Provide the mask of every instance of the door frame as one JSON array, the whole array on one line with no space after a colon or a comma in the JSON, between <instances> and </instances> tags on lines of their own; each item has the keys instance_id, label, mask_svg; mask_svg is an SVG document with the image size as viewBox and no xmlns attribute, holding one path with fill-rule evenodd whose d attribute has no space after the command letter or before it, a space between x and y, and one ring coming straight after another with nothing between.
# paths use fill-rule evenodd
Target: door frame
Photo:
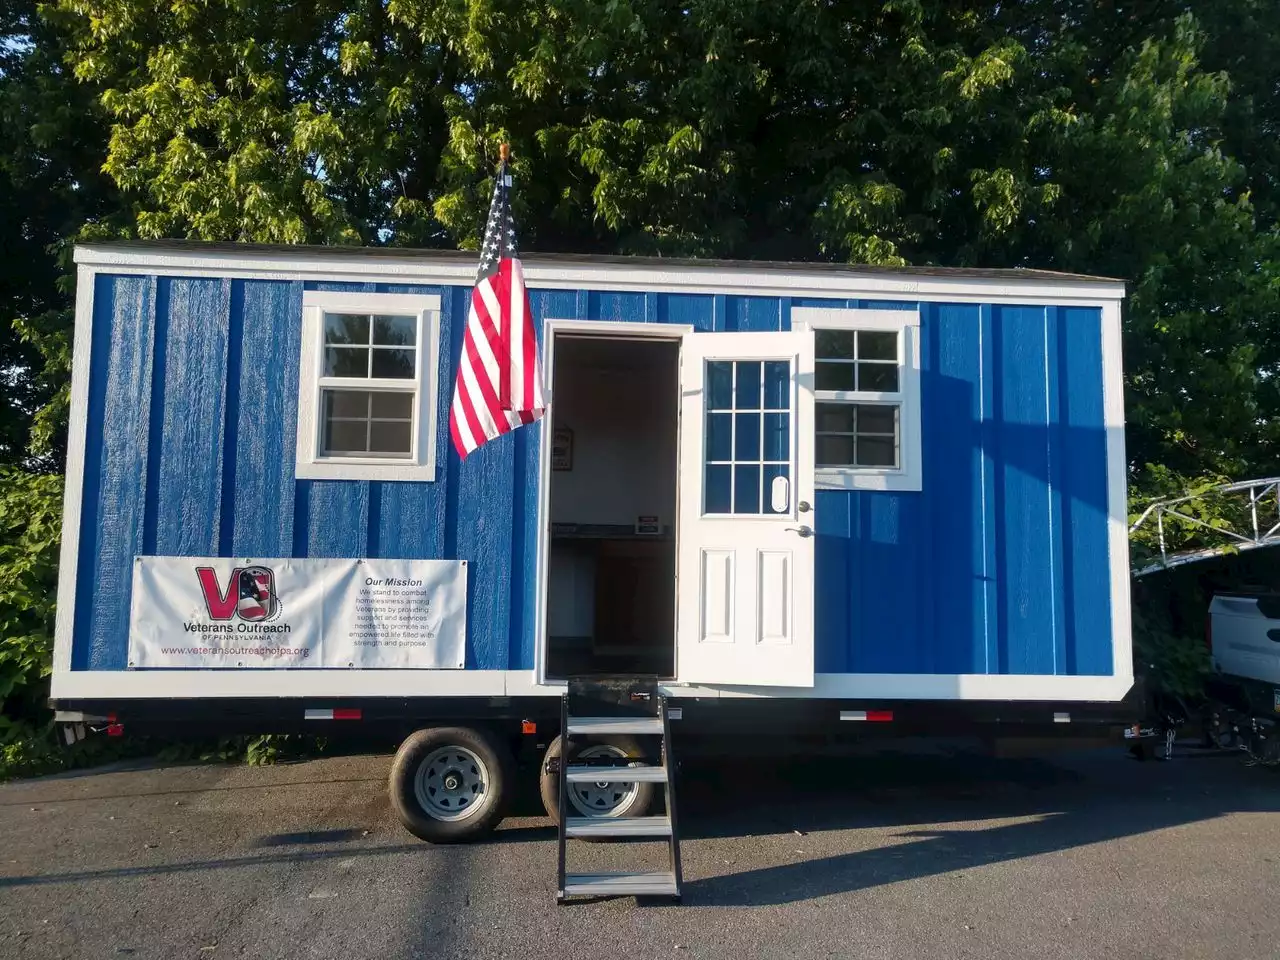
<instances>
[{"instance_id":1,"label":"door frame","mask_svg":"<svg viewBox=\"0 0 1280 960\"><path fill-rule=\"evenodd\" d=\"M554 377L555 339L557 335L587 334L615 340L652 340L675 341L683 345L683 338L696 330L693 325L598 320L547 319L543 323L543 372L550 394L547 411L541 419L538 472L537 537L535 587L534 683L538 686L558 689L566 687L565 681L546 679L549 564L551 459L551 427L554 417ZM678 512L680 457L680 422L677 418L676 464L677 516ZM677 525L673 517L673 532L677 554L679 547ZM673 639L673 664L676 653ZM676 624L673 619L673 638ZM678 587L672 583L673 593Z\"/></svg>"}]
</instances>

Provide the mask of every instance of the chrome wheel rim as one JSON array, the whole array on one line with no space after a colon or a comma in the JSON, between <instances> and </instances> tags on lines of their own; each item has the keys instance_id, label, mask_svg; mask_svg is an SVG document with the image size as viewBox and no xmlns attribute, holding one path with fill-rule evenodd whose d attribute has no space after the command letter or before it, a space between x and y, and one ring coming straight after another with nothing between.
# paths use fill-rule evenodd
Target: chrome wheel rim
<instances>
[{"instance_id":1,"label":"chrome wheel rim","mask_svg":"<svg viewBox=\"0 0 1280 960\"><path fill-rule=\"evenodd\" d=\"M432 818L443 821L460 821L473 815L481 809L489 780L489 772L483 760L471 750L458 746L446 746L434 750L419 764L414 783L415 796L422 809Z\"/></svg>"},{"instance_id":2,"label":"chrome wheel rim","mask_svg":"<svg viewBox=\"0 0 1280 960\"><path fill-rule=\"evenodd\" d=\"M582 816L599 818L620 816L630 806L641 786L635 782L612 782L603 780L598 781L569 783L569 800L574 809ZM576 759L608 758L627 758L627 753L615 745L599 744L584 749L576 754ZM641 762L637 760L627 765L636 765Z\"/></svg>"}]
</instances>

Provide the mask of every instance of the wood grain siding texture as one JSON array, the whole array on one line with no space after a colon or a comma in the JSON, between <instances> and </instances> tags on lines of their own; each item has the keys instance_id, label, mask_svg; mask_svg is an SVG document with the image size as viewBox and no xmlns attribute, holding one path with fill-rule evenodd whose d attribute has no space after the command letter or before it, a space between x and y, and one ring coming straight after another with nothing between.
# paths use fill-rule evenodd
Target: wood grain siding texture
<instances>
[{"instance_id":1,"label":"wood grain siding texture","mask_svg":"<svg viewBox=\"0 0 1280 960\"><path fill-rule=\"evenodd\" d=\"M1056 448L1061 451L1058 479L1062 492L1062 560L1067 674L1110 676L1114 668L1111 638L1113 629L1110 595L1107 493L1107 441L1104 418L1103 387L1098 371L1102 369L1101 317L1097 308L1061 307L1058 314L1060 339L1058 384L1060 419Z\"/></svg>"},{"instance_id":2,"label":"wood grain siding texture","mask_svg":"<svg viewBox=\"0 0 1280 960\"><path fill-rule=\"evenodd\" d=\"M995 309L990 305L979 306L979 328L977 332L980 364L976 373L981 396L979 405L980 413L979 447L975 474L970 475L981 503L980 512L972 518L972 536L979 546L970 574L981 584L980 596L975 598L975 617L973 638L982 644L982 660L975 663L975 673L999 674L1001 661L1002 583L999 577L1001 566L998 554L999 500L997 493L999 488L1000 434L996 412L1002 392L996 372L997 343L995 333ZM981 621L977 621L979 598L981 603Z\"/></svg>"},{"instance_id":3,"label":"wood grain siding texture","mask_svg":"<svg viewBox=\"0 0 1280 960\"><path fill-rule=\"evenodd\" d=\"M781 298L771 297L730 296L726 298L725 323L723 329L731 331L754 332L774 332L782 330L781 317Z\"/></svg>"},{"instance_id":4,"label":"wood grain siding texture","mask_svg":"<svg viewBox=\"0 0 1280 960\"><path fill-rule=\"evenodd\" d=\"M229 376L235 378L236 390L229 391L228 428L223 494L223 527L230 530L230 544L224 543L220 555L247 557L289 556L293 554L296 486L294 468L298 399L297 391L303 285L299 282L235 281L239 296L233 296L233 355L239 362L230 367Z\"/></svg>"},{"instance_id":5,"label":"wood grain siding texture","mask_svg":"<svg viewBox=\"0 0 1280 960\"><path fill-rule=\"evenodd\" d=\"M1001 674L1053 674L1054 666L1053 582L1054 532L1050 524L1050 493L1048 482L1050 459L1046 396L1049 388L1045 308L1000 307L996 312L997 377L1002 389L997 415L1001 434L1000 484L1002 544L997 545L997 554L1003 561L1003 617L1000 625Z\"/></svg>"},{"instance_id":6,"label":"wood grain siding texture","mask_svg":"<svg viewBox=\"0 0 1280 960\"><path fill-rule=\"evenodd\" d=\"M457 558L470 562L467 667L473 670L531 670L534 666L540 424L497 440L460 463L448 442L447 415L470 287L252 279L98 275L95 285L72 668L122 670L126 664L133 557L146 552L172 555ZM819 673L951 674L1110 674L1112 658L1099 308L1023 306L665 292L534 289L530 296L537 324L547 318L685 324L697 330L787 331L794 306L920 310L924 489L917 493L822 490L816 494L816 668ZM296 480L294 470L303 289L439 295L442 301L440 379L428 388L438 405L436 482Z\"/></svg>"},{"instance_id":7,"label":"wood grain siding texture","mask_svg":"<svg viewBox=\"0 0 1280 960\"><path fill-rule=\"evenodd\" d=\"M155 331L157 368L154 383L163 390L153 393L150 462L156 465L156 481L147 498L148 530L155 530L144 545L145 552L158 555L199 556L215 554L219 548L227 387L227 365L231 307L231 280L160 278L158 302L167 308L157 312Z\"/></svg>"},{"instance_id":8,"label":"wood grain siding texture","mask_svg":"<svg viewBox=\"0 0 1280 960\"><path fill-rule=\"evenodd\" d=\"M816 508L818 672L963 674L1110 675L1112 650L1106 539L1106 453L1102 406L1100 311L1096 308L993 307L979 304L922 304L922 408L924 485L921 493L818 491ZM898 309L900 301L863 301L852 307ZM830 305L807 298L791 306Z\"/></svg>"},{"instance_id":9,"label":"wood grain siding texture","mask_svg":"<svg viewBox=\"0 0 1280 960\"><path fill-rule=\"evenodd\" d=\"M81 524L72 669L124 669L127 665L127 639L134 558L143 551L152 382L152 356L157 285L155 277L99 277L96 283L89 394L89 426L86 445L84 505Z\"/></svg>"},{"instance_id":10,"label":"wood grain siding texture","mask_svg":"<svg viewBox=\"0 0 1280 960\"><path fill-rule=\"evenodd\" d=\"M596 319L625 322L645 322L645 296L643 292L620 292L588 291L587 308L584 316Z\"/></svg>"},{"instance_id":11,"label":"wood grain siding texture","mask_svg":"<svg viewBox=\"0 0 1280 960\"><path fill-rule=\"evenodd\" d=\"M955 638L948 644L932 644L932 673L986 673L991 663L987 649L987 592L990 581L984 555L987 544L983 479L983 373L980 305L966 304L926 305L923 319L921 404L934 415L922 417L923 491L928 491L928 539L934 558L924 570L934 633Z\"/></svg>"}]
</instances>

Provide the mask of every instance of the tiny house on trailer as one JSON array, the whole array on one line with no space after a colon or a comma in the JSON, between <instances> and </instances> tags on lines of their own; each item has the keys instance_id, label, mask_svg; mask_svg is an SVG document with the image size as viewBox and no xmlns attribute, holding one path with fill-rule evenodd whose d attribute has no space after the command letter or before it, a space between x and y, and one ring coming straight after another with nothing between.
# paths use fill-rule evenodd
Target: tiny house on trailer
<instances>
[{"instance_id":1,"label":"tiny house on trailer","mask_svg":"<svg viewBox=\"0 0 1280 960\"><path fill-rule=\"evenodd\" d=\"M464 838L494 825L511 786L511 758L557 735L566 680L585 676L650 677L682 737L988 731L1016 723L1026 731L1128 723L1133 705L1121 364L1121 281L1040 271L912 268L540 255L523 256L551 399L549 415L457 459L446 426L476 264L473 253L144 242L80 246L65 518L52 697L70 739L105 723L115 732L200 725L257 732L374 729L408 737L391 785L405 824L426 839ZM604 783L574 785L569 808L584 817L634 814L650 794ZM626 759L638 751L634 739L601 736L589 750Z\"/></svg>"}]
</instances>

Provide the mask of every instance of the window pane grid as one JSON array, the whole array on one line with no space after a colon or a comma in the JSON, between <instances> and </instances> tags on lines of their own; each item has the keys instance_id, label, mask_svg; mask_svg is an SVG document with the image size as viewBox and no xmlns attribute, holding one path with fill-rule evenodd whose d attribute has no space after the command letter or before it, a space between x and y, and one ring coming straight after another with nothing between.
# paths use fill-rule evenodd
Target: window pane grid
<instances>
[{"instance_id":1,"label":"window pane grid","mask_svg":"<svg viewBox=\"0 0 1280 960\"><path fill-rule=\"evenodd\" d=\"M322 455L333 457L370 457L407 458L412 456L413 416L414 393L322 389L323 430Z\"/></svg>"},{"instance_id":2,"label":"window pane grid","mask_svg":"<svg viewBox=\"0 0 1280 960\"><path fill-rule=\"evenodd\" d=\"M901 412L904 400L900 333L896 331L844 329L821 329L815 332L817 374L815 396L817 403L815 432L817 467L892 470L901 469Z\"/></svg>"},{"instance_id":3,"label":"window pane grid","mask_svg":"<svg viewBox=\"0 0 1280 960\"><path fill-rule=\"evenodd\" d=\"M817 466L822 467L856 467L898 469L901 461L900 444L900 404L873 404L823 401L817 404Z\"/></svg>"},{"instance_id":4,"label":"window pane grid","mask_svg":"<svg viewBox=\"0 0 1280 960\"><path fill-rule=\"evenodd\" d=\"M357 379L412 379L416 372L417 317L412 316L325 313L323 330L324 352L324 376Z\"/></svg>"}]
</instances>

